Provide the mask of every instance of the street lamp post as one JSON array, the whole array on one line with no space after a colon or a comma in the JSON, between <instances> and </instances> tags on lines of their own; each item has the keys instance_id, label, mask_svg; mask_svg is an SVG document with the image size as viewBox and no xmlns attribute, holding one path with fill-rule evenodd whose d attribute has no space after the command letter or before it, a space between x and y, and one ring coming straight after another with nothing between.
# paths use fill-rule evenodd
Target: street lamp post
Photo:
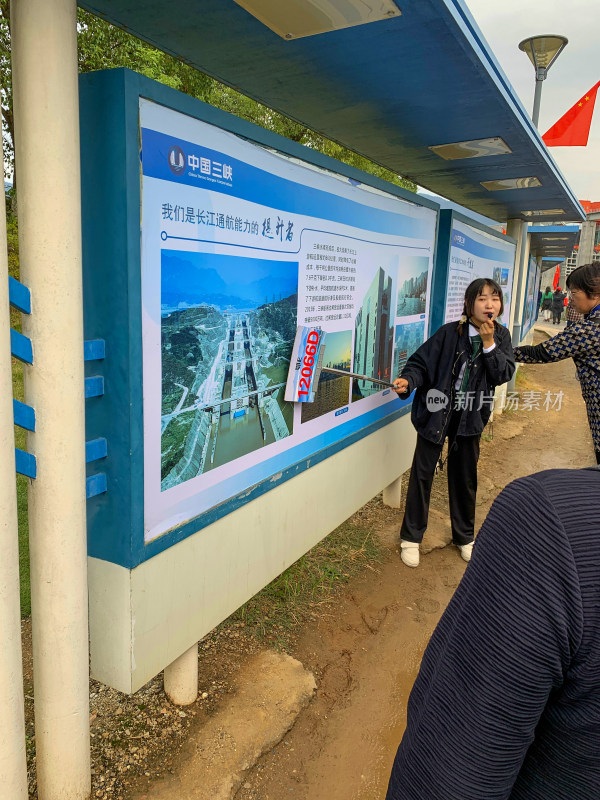
<instances>
[{"instance_id":1,"label":"street lamp post","mask_svg":"<svg viewBox=\"0 0 600 800\"><path fill-rule=\"evenodd\" d=\"M520 42L519 49L526 53L531 61L536 72L536 81L532 119L534 126L538 127L540 103L541 99L542 83L545 79L550 68L568 43L568 38L558 35L540 35L531 37Z\"/></svg>"},{"instance_id":2,"label":"street lamp post","mask_svg":"<svg viewBox=\"0 0 600 800\"><path fill-rule=\"evenodd\" d=\"M558 35L539 35L525 39L519 43L519 49L526 53L533 64L536 74L536 80L532 121L536 128L538 127L542 85L550 68L564 48L568 43L568 38ZM521 341L522 320L521 313L527 278L526 249L528 222L522 224L520 239L521 245L514 285L516 288L514 300L515 304L515 311L513 319L512 336L513 341L518 345ZM507 388L509 392L515 392L516 371Z\"/></svg>"}]
</instances>

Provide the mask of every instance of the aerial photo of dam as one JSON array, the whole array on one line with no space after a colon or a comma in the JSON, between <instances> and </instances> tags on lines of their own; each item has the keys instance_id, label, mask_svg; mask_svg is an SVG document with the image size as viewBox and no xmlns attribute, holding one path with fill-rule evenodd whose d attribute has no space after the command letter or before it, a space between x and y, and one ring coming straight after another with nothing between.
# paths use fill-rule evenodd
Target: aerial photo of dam
<instances>
[{"instance_id":1,"label":"aerial photo of dam","mask_svg":"<svg viewBox=\"0 0 600 800\"><path fill-rule=\"evenodd\" d=\"M162 385L161 446L161 491L166 490L290 435L293 429L293 405L283 399L291 352L296 331L298 266L294 263L165 250L162 254L161 292L161 353Z\"/></svg>"}]
</instances>

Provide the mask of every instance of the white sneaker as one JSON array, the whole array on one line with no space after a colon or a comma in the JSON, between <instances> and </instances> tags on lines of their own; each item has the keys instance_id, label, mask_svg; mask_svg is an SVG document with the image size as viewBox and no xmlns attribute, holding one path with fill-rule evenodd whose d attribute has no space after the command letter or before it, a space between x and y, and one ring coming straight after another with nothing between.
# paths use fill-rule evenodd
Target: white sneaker
<instances>
[{"instance_id":1,"label":"white sneaker","mask_svg":"<svg viewBox=\"0 0 600 800\"><path fill-rule=\"evenodd\" d=\"M458 545L461 557L465 562L469 562L471 559L473 547L473 542L465 545Z\"/></svg>"},{"instance_id":2,"label":"white sneaker","mask_svg":"<svg viewBox=\"0 0 600 800\"><path fill-rule=\"evenodd\" d=\"M411 567L418 567L420 558L419 547L418 543L402 540L401 541L401 559L406 566Z\"/></svg>"}]
</instances>

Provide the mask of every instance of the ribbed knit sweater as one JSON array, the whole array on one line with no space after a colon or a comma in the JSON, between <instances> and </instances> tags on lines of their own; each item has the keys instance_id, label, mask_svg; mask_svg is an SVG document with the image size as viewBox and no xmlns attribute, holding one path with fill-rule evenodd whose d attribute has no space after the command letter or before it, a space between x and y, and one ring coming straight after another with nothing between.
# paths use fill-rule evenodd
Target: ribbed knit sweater
<instances>
[{"instance_id":1,"label":"ribbed knit sweater","mask_svg":"<svg viewBox=\"0 0 600 800\"><path fill-rule=\"evenodd\" d=\"M512 482L497 498L475 542L472 559L427 648L409 700L407 727L394 762L386 800L598 800L600 796L600 470L551 470Z\"/></svg>"}]
</instances>

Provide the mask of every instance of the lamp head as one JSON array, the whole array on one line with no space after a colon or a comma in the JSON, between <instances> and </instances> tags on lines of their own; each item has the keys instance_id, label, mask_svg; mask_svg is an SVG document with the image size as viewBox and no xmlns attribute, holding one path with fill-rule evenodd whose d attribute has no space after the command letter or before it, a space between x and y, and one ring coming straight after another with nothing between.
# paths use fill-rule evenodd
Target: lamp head
<instances>
[{"instance_id":1,"label":"lamp head","mask_svg":"<svg viewBox=\"0 0 600 800\"><path fill-rule=\"evenodd\" d=\"M564 48L568 43L568 39L560 35L539 35L525 39L519 43L519 49L527 54L535 69L537 79L541 80L545 79L548 71Z\"/></svg>"}]
</instances>

